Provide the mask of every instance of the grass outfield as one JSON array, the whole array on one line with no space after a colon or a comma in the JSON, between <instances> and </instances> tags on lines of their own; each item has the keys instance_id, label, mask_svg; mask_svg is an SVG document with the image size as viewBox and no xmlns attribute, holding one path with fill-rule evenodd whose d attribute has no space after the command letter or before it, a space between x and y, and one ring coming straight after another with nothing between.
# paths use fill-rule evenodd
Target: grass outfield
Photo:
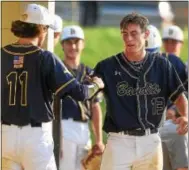
<instances>
[{"instance_id":1,"label":"grass outfield","mask_svg":"<svg viewBox=\"0 0 189 170\"><path fill-rule=\"evenodd\" d=\"M102 60L123 50L123 43L121 39L120 32L118 28L99 27L97 28L86 28L84 29L85 37L85 48L83 52L82 59L81 57L82 62L89 66L93 68L96 64L98 62ZM188 35L187 28L186 28L184 33L185 37L185 40L183 48L181 52L181 58L185 63L188 57ZM63 53L60 44L58 44L55 49L55 53L61 58L63 58ZM105 108L104 103L103 101L102 106L103 113L105 113ZM104 140L106 140L105 133L104 135ZM92 138L93 140L93 135Z\"/></svg>"},{"instance_id":2,"label":"grass outfield","mask_svg":"<svg viewBox=\"0 0 189 170\"><path fill-rule=\"evenodd\" d=\"M97 64L96 63L103 59L108 57L119 52L123 50L123 43L121 39L120 32L118 28L111 28L105 27L99 28L92 27L94 28L86 28L84 29L85 37L85 44L86 46L83 52L82 58L81 58L84 63L92 67L93 67ZM188 54L188 35L187 28L186 28L184 33L185 37L185 40L183 48L181 52L181 58L185 61L187 60ZM63 57L63 53L60 44L58 44L55 49L55 53L60 57L62 58Z\"/></svg>"}]
</instances>

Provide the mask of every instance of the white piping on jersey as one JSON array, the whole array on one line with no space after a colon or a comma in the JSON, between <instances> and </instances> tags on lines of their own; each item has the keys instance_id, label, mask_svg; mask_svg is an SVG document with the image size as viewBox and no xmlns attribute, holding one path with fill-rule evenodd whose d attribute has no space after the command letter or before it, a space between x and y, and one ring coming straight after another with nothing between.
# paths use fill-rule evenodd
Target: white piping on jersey
<instances>
[{"instance_id":1,"label":"white piping on jersey","mask_svg":"<svg viewBox=\"0 0 189 170\"><path fill-rule=\"evenodd\" d=\"M163 114L158 126L156 127L160 128L163 124L166 119L166 116L167 106L164 110Z\"/></svg>"},{"instance_id":2,"label":"white piping on jersey","mask_svg":"<svg viewBox=\"0 0 189 170\"><path fill-rule=\"evenodd\" d=\"M18 53L7 50L4 46L2 49L6 52L12 55L28 55L36 52L40 50L42 49L38 48L34 50L22 53Z\"/></svg>"},{"instance_id":3,"label":"white piping on jersey","mask_svg":"<svg viewBox=\"0 0 189 170\"><path fill-rule=\"evenodd\" d=\"M183 83L183 85L186 85L188 81L188 77Z\"/></svg>"},{"instance_id":4,"label":"white piping on jersey","mask_svg":"<svg viewBox=\"0 0 189 170\"><path fill-rule=\"evenodd\" d=\"M135 71L139 72L141 72L137 69L131 64L126 60L122 52L121 55L124 60L129 66L135 70Z\"/></svg>"},{"instance_id":5,"label":"white piping on jersey","mask_svg":"<svg viewBox=\"0 0 189 170\"><path fill-rule=\"evenodd\" d=\"M145 110L146 110L145 114L145 118L146 122L154 127L155 127L155 125L147 120L148 110L147 104L148 100L147 102L147 97L144 93L145 105ZM153 65L155 61L155 57L154 57L150 65L144 74L143 79L144 77L144 85L145 87L147 82L146 81L146 76L149 71Z\"/></svg>"},{"instance_id":6,"label":"white piping on jersey","mask_svg":"<svg viewBox=\"0 0 189 170\"><path fill-rule=\"evenodd\" d=\"M119 64L122 69L131 77L135 79L139 79L137 77L129 73L129 72L121 63L118 57L117 58L117 54L115 57Z\"/></svg>"},{"instance_id":7,"label":"white piping on jersey","mask_svg":"<svg viewBox=\"0 0 189 170\"><path fill-rule=\"evenodd\" d=\"M13 47L25 47L26 48L34 46L33 44L18 44L14 43L10 45Z\"/></svg>"},{"instance_id":8,"label":"white piping on jersey","mask_svg":"<svg viewBox=\"0 0 189 170\"><path fill-rule=\"evenodd\" d=\"M74 78L72 78L72 79L62 85L55 91L55 95L57 95L60 91L66 87L76 79Z\"/></svg>"},{"instance_id":9,"label":"white piping on jersey","mask_svg":"<svg viewBox=\"0 0 189 170\"><path fill-rule=\"evenodd\" d=\"M145 125L143 123L141 119L141 112L140 107L141 109L140 104L140 102L139 95L135 95L137 96L137 103L138 115L137 113L138 117L138 120L142 126L143 128L144 129L145 129ZM137 80L137 88L139 88L139 85Z\"/></svg>"},{"instance_id":10,"label":"white piping on jersey","mask_svg":"<svg viewBox=\"0 0 189 170\"><path fill-rule=\"evenodd\" d=\"M136 68L129 62L127 60L124 56L123 52L121 53L122 57L127 64L136 71L139 72L141 71ZM147 59L147 57L145 57L142 65L144 65Z\"/></svg>"},{"instance_id":11,"label":"white piping on jersey","mask_svg":"<svg viewBox=\"0 0 189 170\"><path fill-rule=\"evenodd\" d=\"M183 86L183 84L180 84L174 92L170 95L169 99L171 100L172 97L178 92L181 87L185 88Z\"/></svg>"}]
</instances>

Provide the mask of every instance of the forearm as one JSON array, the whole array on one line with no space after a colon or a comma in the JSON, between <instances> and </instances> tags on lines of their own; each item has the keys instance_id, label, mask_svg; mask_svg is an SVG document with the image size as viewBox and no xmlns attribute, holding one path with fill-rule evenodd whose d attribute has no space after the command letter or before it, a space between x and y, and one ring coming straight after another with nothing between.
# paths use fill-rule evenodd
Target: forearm
<instances>
[{"instance_id":1,"label":"forearm","mask_svg":"<svg viewBox=\"0 0 189 170\"><path fill-rule=\"evenodd\" d=\"M102 140L102 113L101 108L99 103L94 103L96 104L92 104L92 127L95 138L95 143L99 143L102 142L103 138Z\"/></svg>"},{"instance_id":2,"label":"forearm","mask_svg":"<svg viewBox=\"0 0 189 170\"><path fill-rule=\"evenodd\" d=\"M90 84L92 85L87 85L79 84L79 83L75 86L76 87L71 89L73 90L71 90L69 95L73 97L75 99L79 101L83 101L89 99L95 95L99 89L98 85L97 85L94 83Z\"/></svg>"},{"instance_id":3,"label":"forearm","mask_svg":"<svg viewBox=\"0 0 189 170\"><path fill-rule=\"evenodd\" d=\"M175 104L178 110L180 115L183 116L188 117L188 101L184 93L183 93L176 99Z\"/></svg>"}]
</instances>

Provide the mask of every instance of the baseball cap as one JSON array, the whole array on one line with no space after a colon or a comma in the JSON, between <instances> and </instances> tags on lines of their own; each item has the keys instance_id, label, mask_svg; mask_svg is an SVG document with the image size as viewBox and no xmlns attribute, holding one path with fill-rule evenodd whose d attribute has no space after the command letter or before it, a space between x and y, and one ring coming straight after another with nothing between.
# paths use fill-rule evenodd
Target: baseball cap
<instances>
[{"instance_id":1,"label":"baseball cap","mask_svg":"<svg viewBox=\"0 0 189 170\"><path fill-rule=\"evenodd\" d=\"M62 18L60 16L56 15L54 15L54 27L53 25L54 29L54 32L62 32L63 22Z\"/></svg>"},{"instance_id":2,"label":"baseball cap","mask_svg":"<svg viewBox=\"0 0 189 170\"><path fill-rule=\"evenodd\" d=\"M163 31L162 39L164 40L165 39L173 39L179 41L183 41L184 39L183 31L179 27L175 25L171 25L171 26L166 27Z\"/></svg>"},{"instance_id":3,"label":"baseball cap","mask_svg":"<svg viewBox=\"0 0 189 170\"><path fill-rule=\"evenodd\" d=\"M84 39L84 33L81 27L74 25L70 26L68 26L64 27L61 35L61 41L72 38L75 38Z\"/></svg>"},{"instance_id":4,"label":"baseball cap","mask_svg":"<svg viewBox=\"0 0 189 170\"><path fill-rule=\"evenodd\" d=\"M48 10L48 9L43 6L36 4L28 4L24 10L23 14L21 16L20 21L28 23L38 24L42 25L46 25L52 28L53 29L54 29L53 24L53 19Z\"/></svg>"},{"instance_id":5,"label":"baseball cap","mask_svg":"<svg viewBox=\"0 0 189 170\"><path fill-rule=\"evenodd\" d=\"M162 42L159 30L154 26L152 25L150 25L146 28L148 29L150 33L148 38L147 40L146 49L151 49L160 48L162 44Z\"/></svg>"}]
</instances>

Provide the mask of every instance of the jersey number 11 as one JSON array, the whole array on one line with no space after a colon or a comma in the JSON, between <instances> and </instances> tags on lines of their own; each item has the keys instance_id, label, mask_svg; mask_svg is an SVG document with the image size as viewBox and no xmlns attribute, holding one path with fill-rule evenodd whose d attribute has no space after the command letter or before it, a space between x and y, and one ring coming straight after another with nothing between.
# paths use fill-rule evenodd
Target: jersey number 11
<instances>
[{"instance_id":1,"label":"jersey number 11","mask_svg":"<svg viewBox=\"0 0 189 170\"><path fill-rule=\"evenodd\" d=\"M16 103L16 95L17 95L16 93L18 92L18 88L21 88L21 92L20 103L21 106L27 106L27 86L28 76L28 72L26 71L24 71L19 74L18 72L11 72L7 75L6 80L7 78L7 82L9 86L9 104L10 106L14 106Z\"/></svg>"}]
</instances>

